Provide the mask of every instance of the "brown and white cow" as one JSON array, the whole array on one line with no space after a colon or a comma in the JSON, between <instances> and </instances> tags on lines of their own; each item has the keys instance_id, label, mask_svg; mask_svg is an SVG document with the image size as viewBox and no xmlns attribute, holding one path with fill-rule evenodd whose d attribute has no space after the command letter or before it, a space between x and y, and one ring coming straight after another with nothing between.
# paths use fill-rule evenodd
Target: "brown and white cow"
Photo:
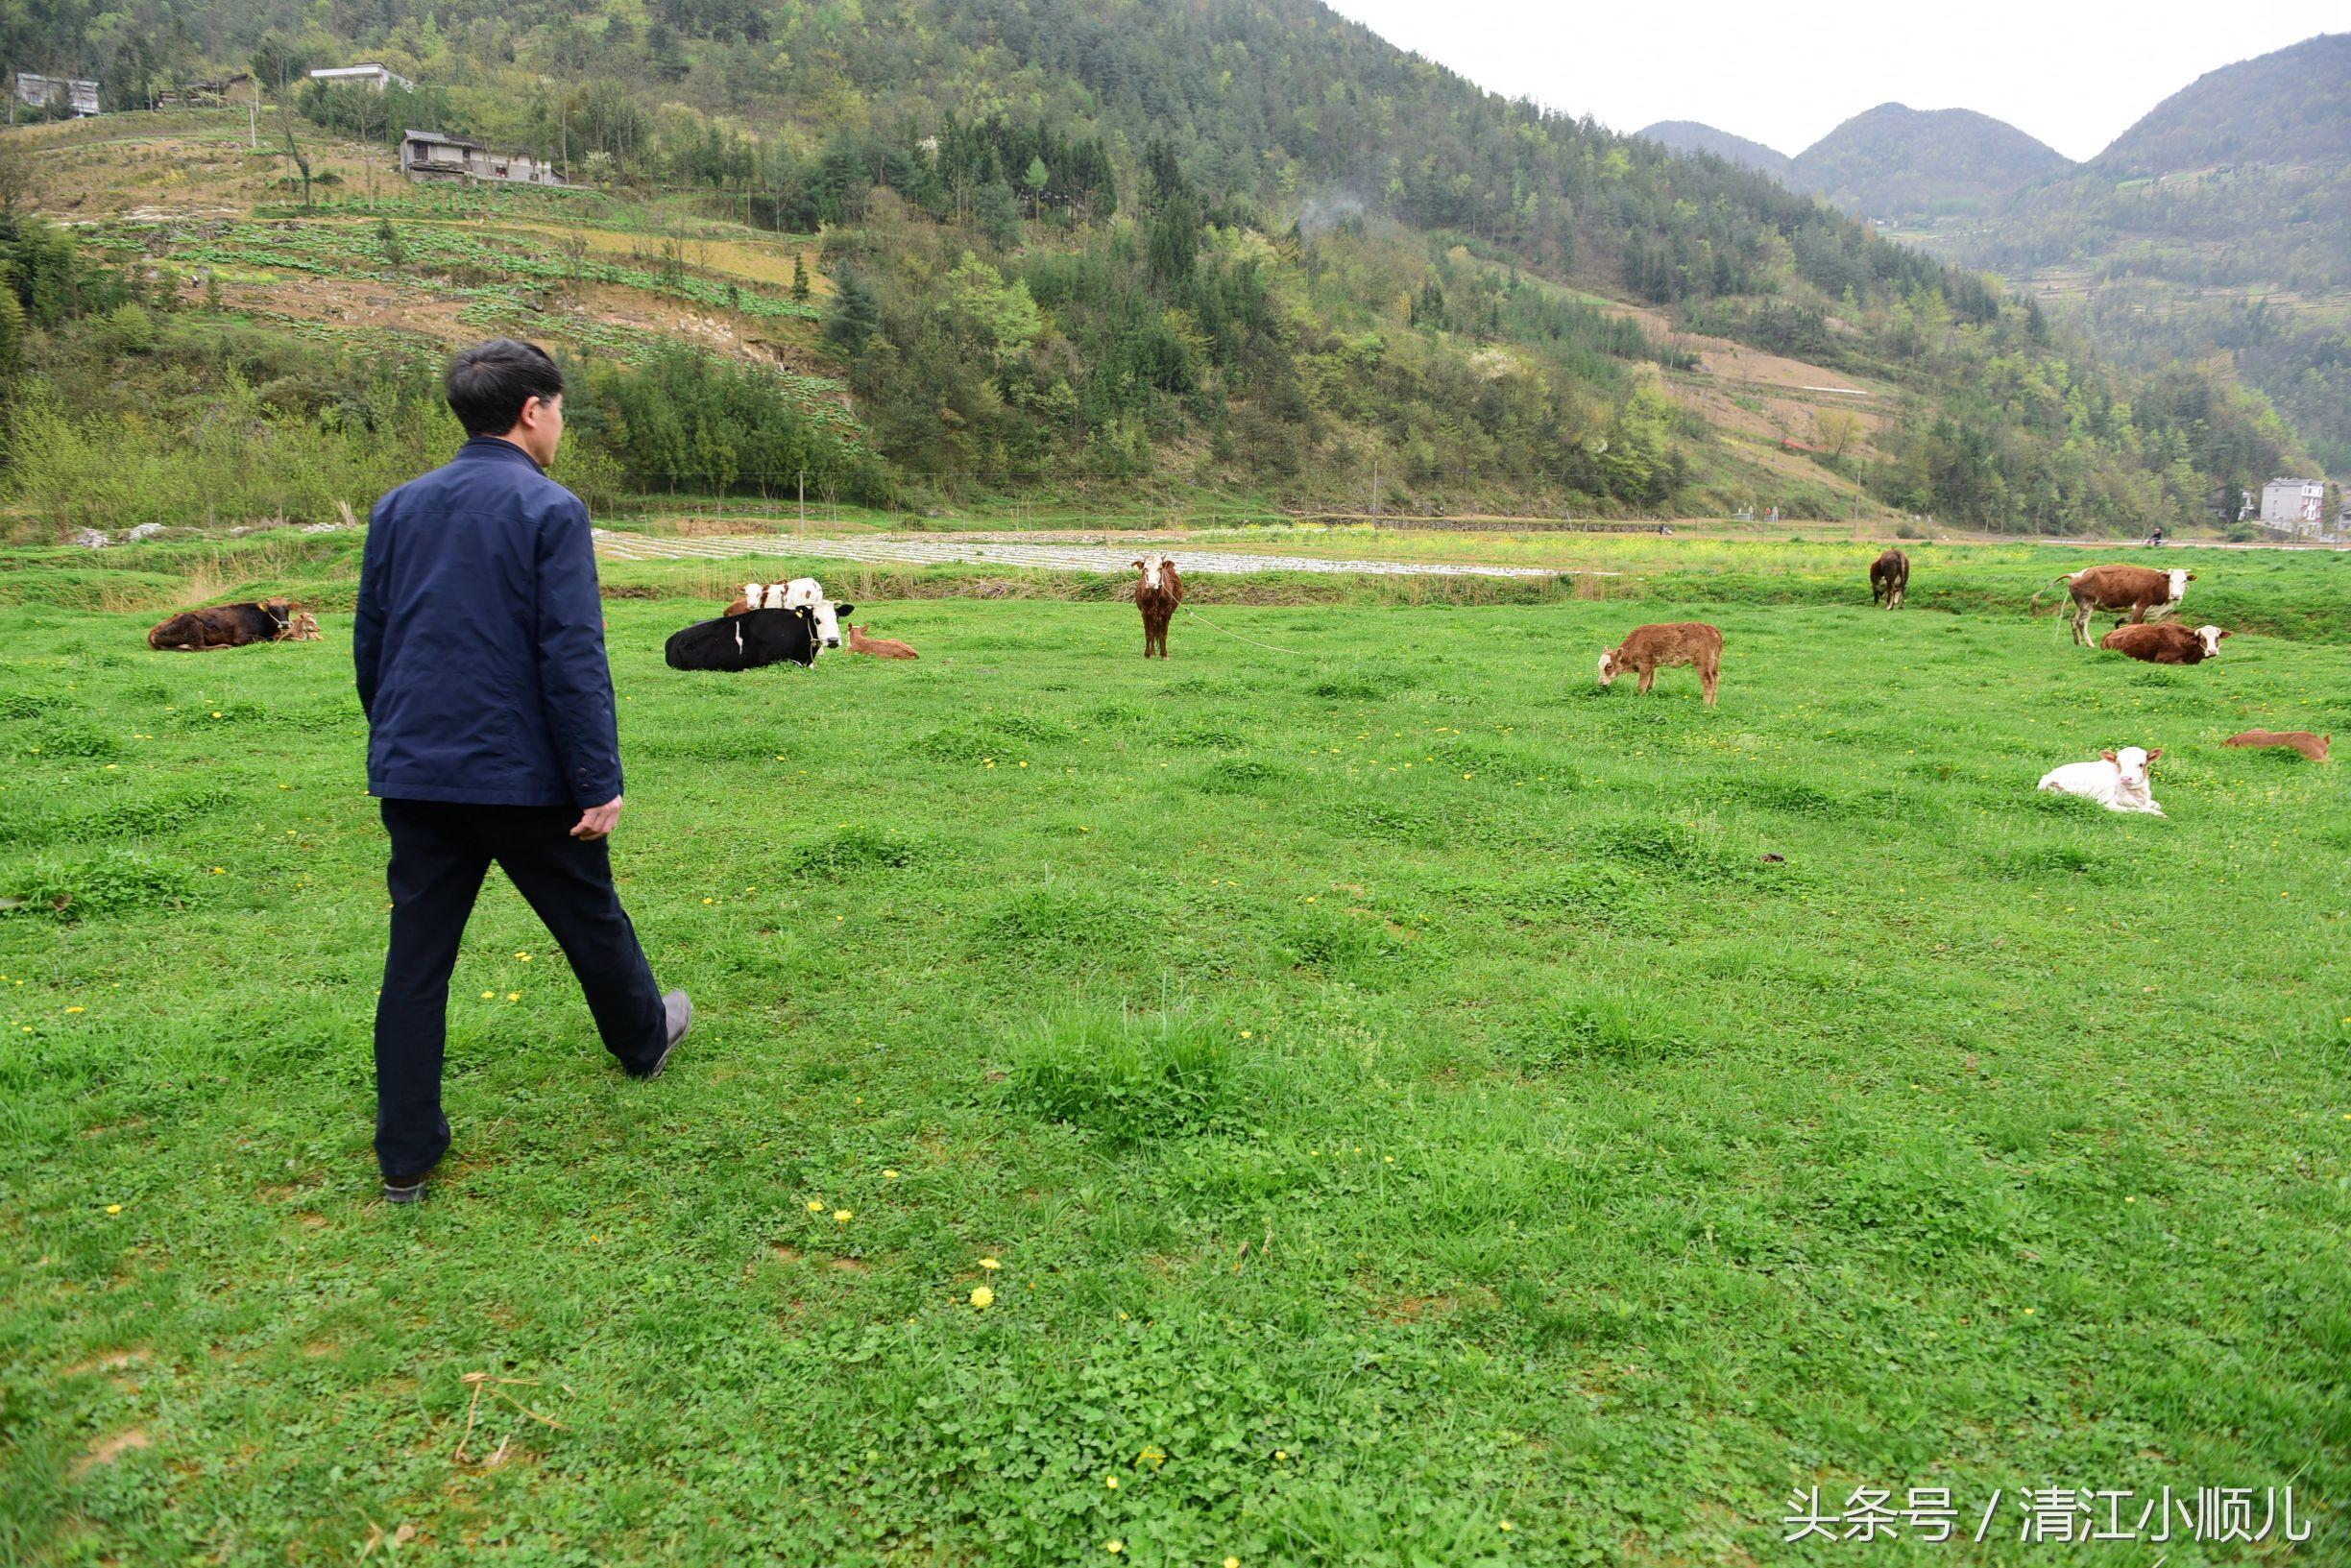
<instances>
[{"instance_id":1,"label":"brown and white cow","mask_svg":"<svg viewBox=\"0 0 2351 1568\"><path fill-rule=\"evenodd\" d=\"M156 625L148 635L149 647L160 651L200 651L279 640L289 630L290 613L288 601L281 598L205 608L174 615Z\"/></svg>"},{"instance_id":2,"label":"brown and white cow","mask_svg":"<svg viewBox=\"0 0 2351 1568\"><path fill-rule=\"evenodd\" d=\"M2076 645L2090 646L2088 627L2094 612L2128 610L2130 623L2139 624L2176 612L2184 598L2187 584L2194 579L2195 572L2183 568L2161 569L2128 565L2100 565L2068 574L2056 580L2065 584L2072 600L2073 636Z\"/></svg>"},{"instance_id":3,"label":"brown and white cow","mask_svg":"<svg viewBox=\"0 0 2351 1568\"><path fill-rule=\"evenodd\" d=\"M2219 640L2232 634L2212 624L2192 630L2172 621L2159 624L2123 624L2107 634L2097 644L2102 649L2117 651L2136 660L2161 664L2193 664L2218 656Z\"/></svg>"},{"instance_id":4,"label":"brown and white cow","mask_svg":"<svg viewBox=\"0 0 2351 1568\"><path fill-rule=\"evenodd\" d=\"M1870 566L1869 573L1874 602L1882 602L1884 609L1895 610L1902 608L1909 573L1909 563L1905 553L1898 548L1888 548Z\"/></svg>"},{"instance_id":5,"label":"brown and white cow","mask_svg":"<svg viewBox=\"0 0 2351 1568\"><path fill-rule=\"evenodd\" d=\"M1133 596L1142 616L1146 638L1146 658L1151 658L1154 647L1162 660L1168 658L1167 634L1169 623L1184 593L1174 560L1155 551L1130 563L1139 571Z\"/></svg>"},{"instance_id":6,"label":"brown and white cow","mask_svg":"<svg viewBox=\"0 0 2351 1568\"><path fill-rule=\"evenodd\" d=\"M1659 668L1686 664L1695 668L1701 681L1704 704L1713 706L1716 700L1723 639L1718 628L1704 622L1648 624L1634 629L1619 646L1599 656L1599 684L1605 689L1626 669L1639 672L1637 690L1644 694L1650 690Z\"/></svg>"},{"instance_id":7,"label":"brown and white cow","mask_svg":"<svg viewBox=\"0 0 2351 1568\"><path fill-rule=\"evenodd\" d=\"M2223 746L2251 748L2281 747L2293 750L2312 761L2327 762L2331 744L2331 734L2322 736L2307 731L2277 732L2257 729L2241 733L2224 740Z\"/></svg>"}]
</instances>

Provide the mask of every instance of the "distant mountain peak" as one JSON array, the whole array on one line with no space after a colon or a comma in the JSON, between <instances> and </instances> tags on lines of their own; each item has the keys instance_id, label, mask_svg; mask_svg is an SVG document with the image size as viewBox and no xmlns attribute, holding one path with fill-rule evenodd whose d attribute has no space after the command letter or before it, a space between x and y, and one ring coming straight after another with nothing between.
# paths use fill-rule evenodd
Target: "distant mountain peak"
<instances>
[{"instance_id":1,"label":"distant mountain peak","mask_svg":"<svg viewBox=\"0 0 2351 1568\"><path fill-rule=\"evenodd\" d=\"M1785 181L1792 160L1786 155L1759 142L1692 120L1659 121L1636 133L1641 138L1659 143L1678 153L1713 155L1735 164Z\"/></svg>"},{"instance_id":2,"label":"distant mountain peak","mask_svg":"<svg viewBox=\"0 0 2351 1568\"><path fill-rule=\"evenodd\" d=\"M2344 164L2351 161L2351 33L2318 35L2290 47L2211 71L2159 104L2092 161L2104 173L2147 175L2187 172L2233 162Z\"/></svg>"},{"instance_id":3,"label":"distant mountain peak","mask_svg":"<svg viewBox=\"0 0 2351 1568\"><path fill-rule=\"evenodd\" d=\"M1791 161L1790 182L1865 217L1913 220L1988 210L2027 186L2072 169L2072 161L2020 129L1975 110L1964 109L1920 110L1891 100L1851 117Z\"/></svg>"}]
</instances>

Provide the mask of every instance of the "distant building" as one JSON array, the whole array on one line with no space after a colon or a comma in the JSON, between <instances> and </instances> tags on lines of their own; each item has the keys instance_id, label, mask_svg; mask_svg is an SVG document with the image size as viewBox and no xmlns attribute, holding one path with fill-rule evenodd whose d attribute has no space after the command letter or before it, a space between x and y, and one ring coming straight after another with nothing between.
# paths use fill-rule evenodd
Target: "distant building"
<instances>
[{"instance_id":1,"label":"distant building","mask_svg":"<svg viewBox=\"0 0 2351 1568\"><path fill-rule=\"evenodd\" d=\"M2265 525L2291 532L2315 534L2323 523L2325 482L2319 479L2275 478L2264 485L2261 498L2260 519Z\"/></svg>"},{"instance_id":2,"label":"distant building","mask_svg":"<svg viewBox=\"0 0 2351 1568\"><path fill-rule=\"evenodd\" d=\"M222 79L188 81L182 87L160 89L154 94L154 106L158 109L170 107L221 107L227 104L236 89L242 87L257 91L251 72L238 71Z\"/></svg>"},{"instance_id":3,"label":"distant building","mask_svg":"<svg viewBox=\"0 0 2351 1568\"><path fill-rule=\"evenodd\" d=\"M474 180L559 187L566 183L549 161L527 155L497 154L473 141L438 133L412 129L405 131L400 149L400 168L413 182L451 182Z\"/></svg>"},{"instance_id":4,"label":"distant building","mask_svg":"<svg viewBox=\"0 0 2351 1568\"><path fill-rule=\"evenodd\" d=\"M396 83L406 90L414 92L417 84L376 61L346 66L312 69L306 74L310 80L329 84L343 84L368 86L380 93Z\"/></svg>"},{"instance_id":5,"label":"distant building","mask_svg":"<svg viewBox=\"0 0 2351 1568\"><path fill-rule=\"evenodd\" d=\"M18 71L14 79L14 102L35 108L66 107L75 117L93 116L101 112L99 96L100 84L96 80L58 78Z\"/></svg>"}]
</instances>

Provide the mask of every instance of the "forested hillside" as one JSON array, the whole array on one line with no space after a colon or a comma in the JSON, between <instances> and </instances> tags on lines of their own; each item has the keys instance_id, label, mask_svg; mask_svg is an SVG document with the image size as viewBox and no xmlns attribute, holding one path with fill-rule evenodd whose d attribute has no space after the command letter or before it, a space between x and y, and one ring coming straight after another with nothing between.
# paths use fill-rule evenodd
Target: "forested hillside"
<instances>
[{"instance_id":1,"label":"forested hillside","mask_svg":"<svg viewBox=\"0 0 2351 1568\"><path fill-rule=\"evenodd\" d=\"M1866 503L1992 528L2049 531L2195 519L2229 474L2299 458L2275 418L2193 366L2140 380L2104 366L2041 312L1747 171L1496 97L1305 0L672 1L656 9L400 0L347 10L271 1L224 9L154 0L121 11L72 0L0 15L8 64L105 72L116 96L250 64L272 93L262 147L235 149L246 116L184 133L269 188L209 206L165 181L129 195L137 157L82 129L11 133L18 210L86 221L78 248L95 282L82 304L38 303L27 276L16 404L105 451L103 422L139 404L158 355L176 366L171 416L198 429L207 383L288 440L338 380L332 434L360 446L430 399L420 370L452 335L496 327L548 337L593 365L578 409L584 441L615 484L702 489L779 488L814 462L845 492L904 503L1041 487L1173 486L1359 507L1375 470L1394 510L1514 506L1655 513L1772 503L1833 516ZM429 125L552 157L587 191L534 199L409 192L383 170L403 124ZM367 58L416 79L416 92L304 86L308 66ZM375 326L405 358L354 326L350 288L401 291ZM35 225L18 227L20 252L60 243Z\"/></svg>"},{"instance_id":2,"label":"forested hillside","mask_svg":"<svg viewBox=\"0 0 2351 1568\"><path fill-rule=\"evenodd\" d=\"M2246 383L2266 393L2329 470L2351 473L2351 34L2325 36L2210 73L2165 101L2076 174L2025 193L1980 226L1931 241L1939 252L1966 264L1997 268L2089 324L2102 346L2137 364L2154 366L2221 355Z\"/></svg>"}]
</instances>

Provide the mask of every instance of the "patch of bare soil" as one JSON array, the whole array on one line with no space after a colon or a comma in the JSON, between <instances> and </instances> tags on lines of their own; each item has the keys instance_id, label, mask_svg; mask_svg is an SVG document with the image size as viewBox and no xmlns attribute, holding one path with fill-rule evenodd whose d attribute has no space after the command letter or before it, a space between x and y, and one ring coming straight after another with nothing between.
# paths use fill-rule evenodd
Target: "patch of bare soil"
<instances>
[{"instance_id":1,"label":"patch of bare soil","mask_svg":"<svg viewBox=\"0 0 2351 1568\"><path fill-rule=\"evenodd\" d=\"M71 1477L78 1480L93 1469L113 1463L123 1453L152 1447L153 1437L141 1428L130 1428L103 1439L94 1445L76 1460L70 1471Z\"/></svg>"}]
</instances>

